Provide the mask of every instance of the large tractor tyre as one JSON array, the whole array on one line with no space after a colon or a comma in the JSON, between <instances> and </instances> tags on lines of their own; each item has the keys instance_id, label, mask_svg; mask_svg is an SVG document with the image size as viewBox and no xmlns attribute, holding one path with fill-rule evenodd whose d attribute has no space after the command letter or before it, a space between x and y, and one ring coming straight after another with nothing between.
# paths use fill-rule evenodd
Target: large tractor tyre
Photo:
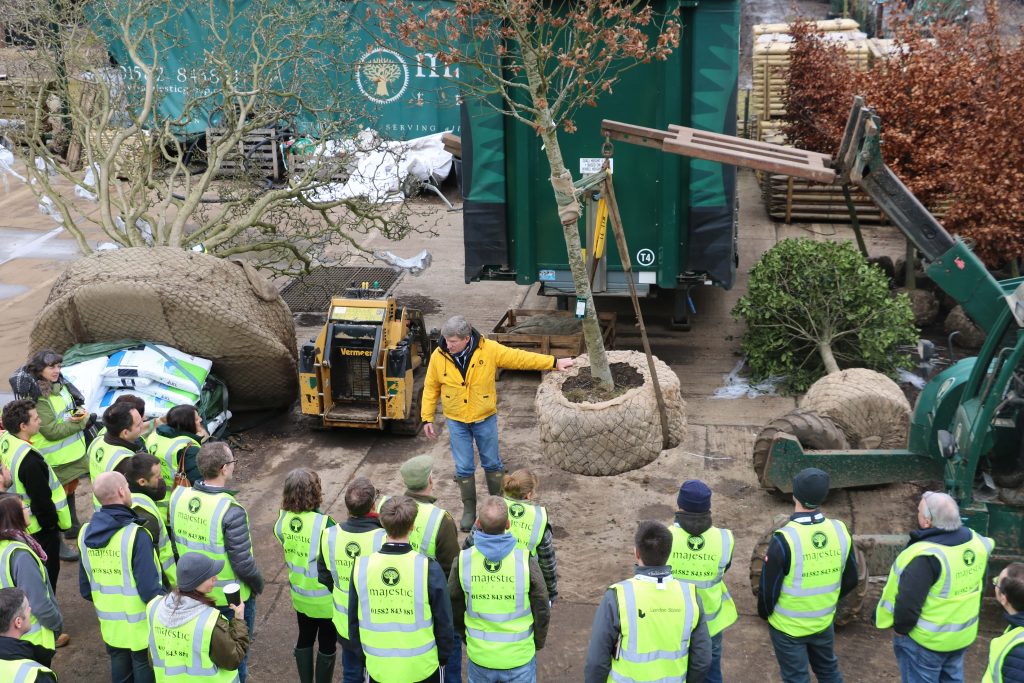
<instances>
[{"instance_id":1,"label":"large tractor tyre","mask_svg":"<svg viewBox=\"0 0 1024 683\"><path fill-rule=\"evenodd\" d=\"M643 385L629 389L621 395L606 401L590 403L573 403L563 394L562 385L590 363L587 353L578 357L573 367L565 372L547 372L538 389L535 402L539 423L541 455L567 472L592 476L615 475L642 467L655 460L662 452L663 444L661 420L647 360L641 351L607 351L609 364L624 363L634 368L643 378ZM675 448L685 436L687 428L685 404L681 394L679 378L663 361L655 359L655 369L666 407L668 422L668 448Z\"/></svg>"},{"instance_id":2,"label":"large tractor tyre","mask_svg":"<svg viewBox=\"0 0 1024 683\"><path fill-rule=\"evenodd\" d=\"M71 263L55 283L31 331L30 351L50 347L62 352L75 344L133 339L160 343L213 361L213 372L227 383L231 410L288 409L297 396L297 356L295 330L291 313L275 287L247 264L171 247L139 247L100 252Z\"/></svg>"},{"instance_id":3,"label":"large tractor tyre","mask_svg":"<svg viewBox=\"0 0 1024 683\"><path fill-rule=\"evenodd\" d=\"M844 450L849 448L849 443L844 434L834 422L812 411L798 409L775 419L763 428L756 438L753 451L753 467L761 486L770 492L780 494L777 488L765 485L767 459L773 442L780 433L794 436L805 450Z\"/></svg>"},{"instance_id":4,"label":"large tractor tyre","mask_svg":"<svg viewBox=\"0 0 1024 683\"><path fill-rule=\"evenodd\" d=\"M855 449L889 449L906 447L911 410L911 406L899 386L884 374L864 368L854 368L827 375L813 384L800 403L800 409L812 411L835 422L844 433L851 447Z\"/></svg>"},{"instance_id":5,"label":"large tractor tyre","mask_svg":"<svg viewBox=\"0 0 1024 683\"><path fill-rule=\"evenodd\" d=\"M409 417L399 420L391 420L388 425L390 431L395 434L405 436L416 436L422 427L421 411L423 387L426 371L426 367L421 367L419 373L414 376L413 392Z\"/></svg>"},{"instance_id":6,"label":"large tractor tyre","mask_svg":"<svg viewBox=\"0 0 1024 683\"><path fill-rule=\"evenodd\" d=\"M844 626L857 619L863 609L868 587L868 568L865 554L854 544L853 550L858 572L858 583L855 589L840 599L835 616L835 626ZM788 515L777 515L774 519L771 527L763 533L753 548L750 559L749 571L750 587L755 598L759 597L760 585L760 580L768 547L774 533L788 521Z\"/></svg>"}]
</instances>

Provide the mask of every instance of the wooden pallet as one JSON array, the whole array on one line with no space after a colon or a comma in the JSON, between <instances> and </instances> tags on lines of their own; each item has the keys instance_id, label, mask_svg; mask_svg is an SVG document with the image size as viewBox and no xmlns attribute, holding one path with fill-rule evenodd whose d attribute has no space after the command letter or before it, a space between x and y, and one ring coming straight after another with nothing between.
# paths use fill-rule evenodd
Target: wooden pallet
<instances>
[{"instance_id":1,"label":"wooden pallet","mask_svg":"<svg viewBox=\"0 0 1024 683\"><path fill-rule=\"evenodd\" d=\"M574 357L586 352L585 342L582 332L572 335L523 334L508 332L509 328L514 326L531 316L540 315L564 317L573 317L572 312L535 309L508 309L488 337L506 346L551 355L557 358ZM610 312L599 312L598 317L606 349L614 348L616 328L616 315Z\"/></svg>"},{"instance_id":2,"label":"wooden pallet","mask_svg":"<svg viewBox=\"0 0 1024 683\"><path fill-rule=\"evenodd\" d=\"M158 163L162 155L160 149L150 141L150 131L142 130L122 142L116 153L114 160L114 170L117 178L130 179L141 174L145 176L153 164ZM106 156L109 152L118 129L108 128L96 133L92 145L95 156Z\"/></svg>"},{"instance_id":3,"label":"wooden pallet","mask_svg":"<svg viewBox=\"0 0 1024 683\"><path fill-rule=\"evenodd\" d=\"M50 88L51 83L25 78L23 79L13 79L0 81L0 119L6 120L9 129L15 129L21 127L26 127L35 119L35 109L40 99L40 92ZM42 117L44 123L49 112L45 111Z\"/></svg>"},{"instance_id":4,"label":"wooden pallet","mask_svg":"<svg viewBox=\"0 0 1024 683\"><path fill-rule=\"evenodd\" d=\"M850 223L850 217L841 186L837 184L812 183L802 179L778 174L764 173L761 180L766 209L771 218L789 223L816 222L827 222ZM851 196L858 219L861 223L876 224L889 224L887 217L868 196L856 188L851 188ZM949 201L939 202L932 212L940 221L949 207Z\"/></svg>"},{"instance_id":5,"label":"wooden pallet","mask_svg":"<svg viewBox=\"0 0 1024 683\"><path fill-rule=\"evenodd\" d=\"M316 166L312 176L317 182L326 183L344 183L348 181L350 175L346 165L346 160L339 157L322 156L303 154L287 154L287 164L290 175L304 176L312 166Z\"/></svg>"},{"instance_id":6,"label":"wooden pallet","mask_svg":"<svg viewBox=\"0 0 1024 683\"><path fill-rule=\"evenodd\" d=\"M221 160L218 173L225 175L242 175L259 176L279 180L283 175L283 160L280 134L278 130L270 128L252 130L244 135L233 152ZM207 148L209 149L227 134L226 129L207 129Z\"/></svg>"},{"instance_id":7,"label":"wooden pallet","mask_svg":"<svg viewBox=\"0 0 1024 683\"><path fill-rule=\"evenodd\" d=\"M785 114L784 97L788 89L789 53L792 47L792 43L780 41L754 43L752 59L752 88L750 96L750 111L757 114L761 119L779 118ZM863 71L867 70L871 61L871 51L868 40L852 38L842 42L848 61L856 70Z\"/></svg>"}]
</instances>

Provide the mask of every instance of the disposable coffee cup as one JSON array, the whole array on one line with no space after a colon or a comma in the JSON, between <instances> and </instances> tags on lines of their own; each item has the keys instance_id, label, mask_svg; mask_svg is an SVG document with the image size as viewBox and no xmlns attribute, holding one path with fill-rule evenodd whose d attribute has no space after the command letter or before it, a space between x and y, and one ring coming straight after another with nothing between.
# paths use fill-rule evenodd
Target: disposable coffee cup
<instances>
[{"instance_id":1,"label":"disposable coffee cup","mask_svg":"<svg viewBox=\"0 0 1024 683\"><path fill-rule=\"evenodd\" d=\"M240 593L240 587L238 583L233 582L225 585L224 588L224 593L229 605L234 606L241 604Z\"/></svg>"}]
</instances>

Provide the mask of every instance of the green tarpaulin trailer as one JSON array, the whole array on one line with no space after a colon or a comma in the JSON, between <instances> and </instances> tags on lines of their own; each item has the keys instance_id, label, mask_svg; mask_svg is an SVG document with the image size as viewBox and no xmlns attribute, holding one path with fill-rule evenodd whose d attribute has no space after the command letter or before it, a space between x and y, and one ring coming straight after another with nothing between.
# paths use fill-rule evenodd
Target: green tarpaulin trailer
<instances>
[{"instance_id":1,"label":"green tarpaulin trailer","mask_svg":"<svg viewBox=\"0 0 1024 683\"><path fill-rule=\"evenodd\" d=\"M468 99L462 107L462 189L464 204L465 280L514 280L522 285L540 281L543 295L568 296L574 291L550 180L550 172L539 138L531 128ZM686 324L688 291L695 286L711 285L731 288L737 265L735 168L621 143L613 151L614 184L640 292L649 296L661 289L677 293L676 322ZM601 97L596 108L583 108L574 119L578 132L560 135L563 155L575 178L601 168L602 152L601 122L604 118L662 130L672 124L735 135L740 13L738 0L706 0L678 2L659 0L660 9L680 8L683 31L679 47L667 61L641 65L626 73L612 94ZM614 244L606 250L606 277L595 280L595 295L621 295L628 291ZM580 219L581 241L586 245L585 220Z\"/></svg>"}]
</instances>

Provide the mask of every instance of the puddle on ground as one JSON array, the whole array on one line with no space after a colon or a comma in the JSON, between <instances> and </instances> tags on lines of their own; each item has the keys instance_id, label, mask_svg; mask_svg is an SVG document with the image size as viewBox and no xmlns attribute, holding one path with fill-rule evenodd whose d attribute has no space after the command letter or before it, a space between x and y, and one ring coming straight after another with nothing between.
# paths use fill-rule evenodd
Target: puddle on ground
<instances>
[{"instance_id":1,"label":"puddle on ground","mask_svg":"<svg viewBox=\"0 0 1024 683\"><path fill-rule=\"evenodd\" d=\"M68 239L66 231L56 229L46 232L8 227L0 227L0 263L19 258L29 258L53 260L70 260L76 258L80 255L77 244L74 240Z\"/></svg>"},{"instance_id":2,"label":"puddle on ground","mask_svg":"<svg viewBox=\"0 0 1024 683\"><path fill-rule=\"evenodd\" d=\"M28 287L21 285L14 285L0 284L0 300L12 298L28 291Z\"/></svg>"}]
</instances>

